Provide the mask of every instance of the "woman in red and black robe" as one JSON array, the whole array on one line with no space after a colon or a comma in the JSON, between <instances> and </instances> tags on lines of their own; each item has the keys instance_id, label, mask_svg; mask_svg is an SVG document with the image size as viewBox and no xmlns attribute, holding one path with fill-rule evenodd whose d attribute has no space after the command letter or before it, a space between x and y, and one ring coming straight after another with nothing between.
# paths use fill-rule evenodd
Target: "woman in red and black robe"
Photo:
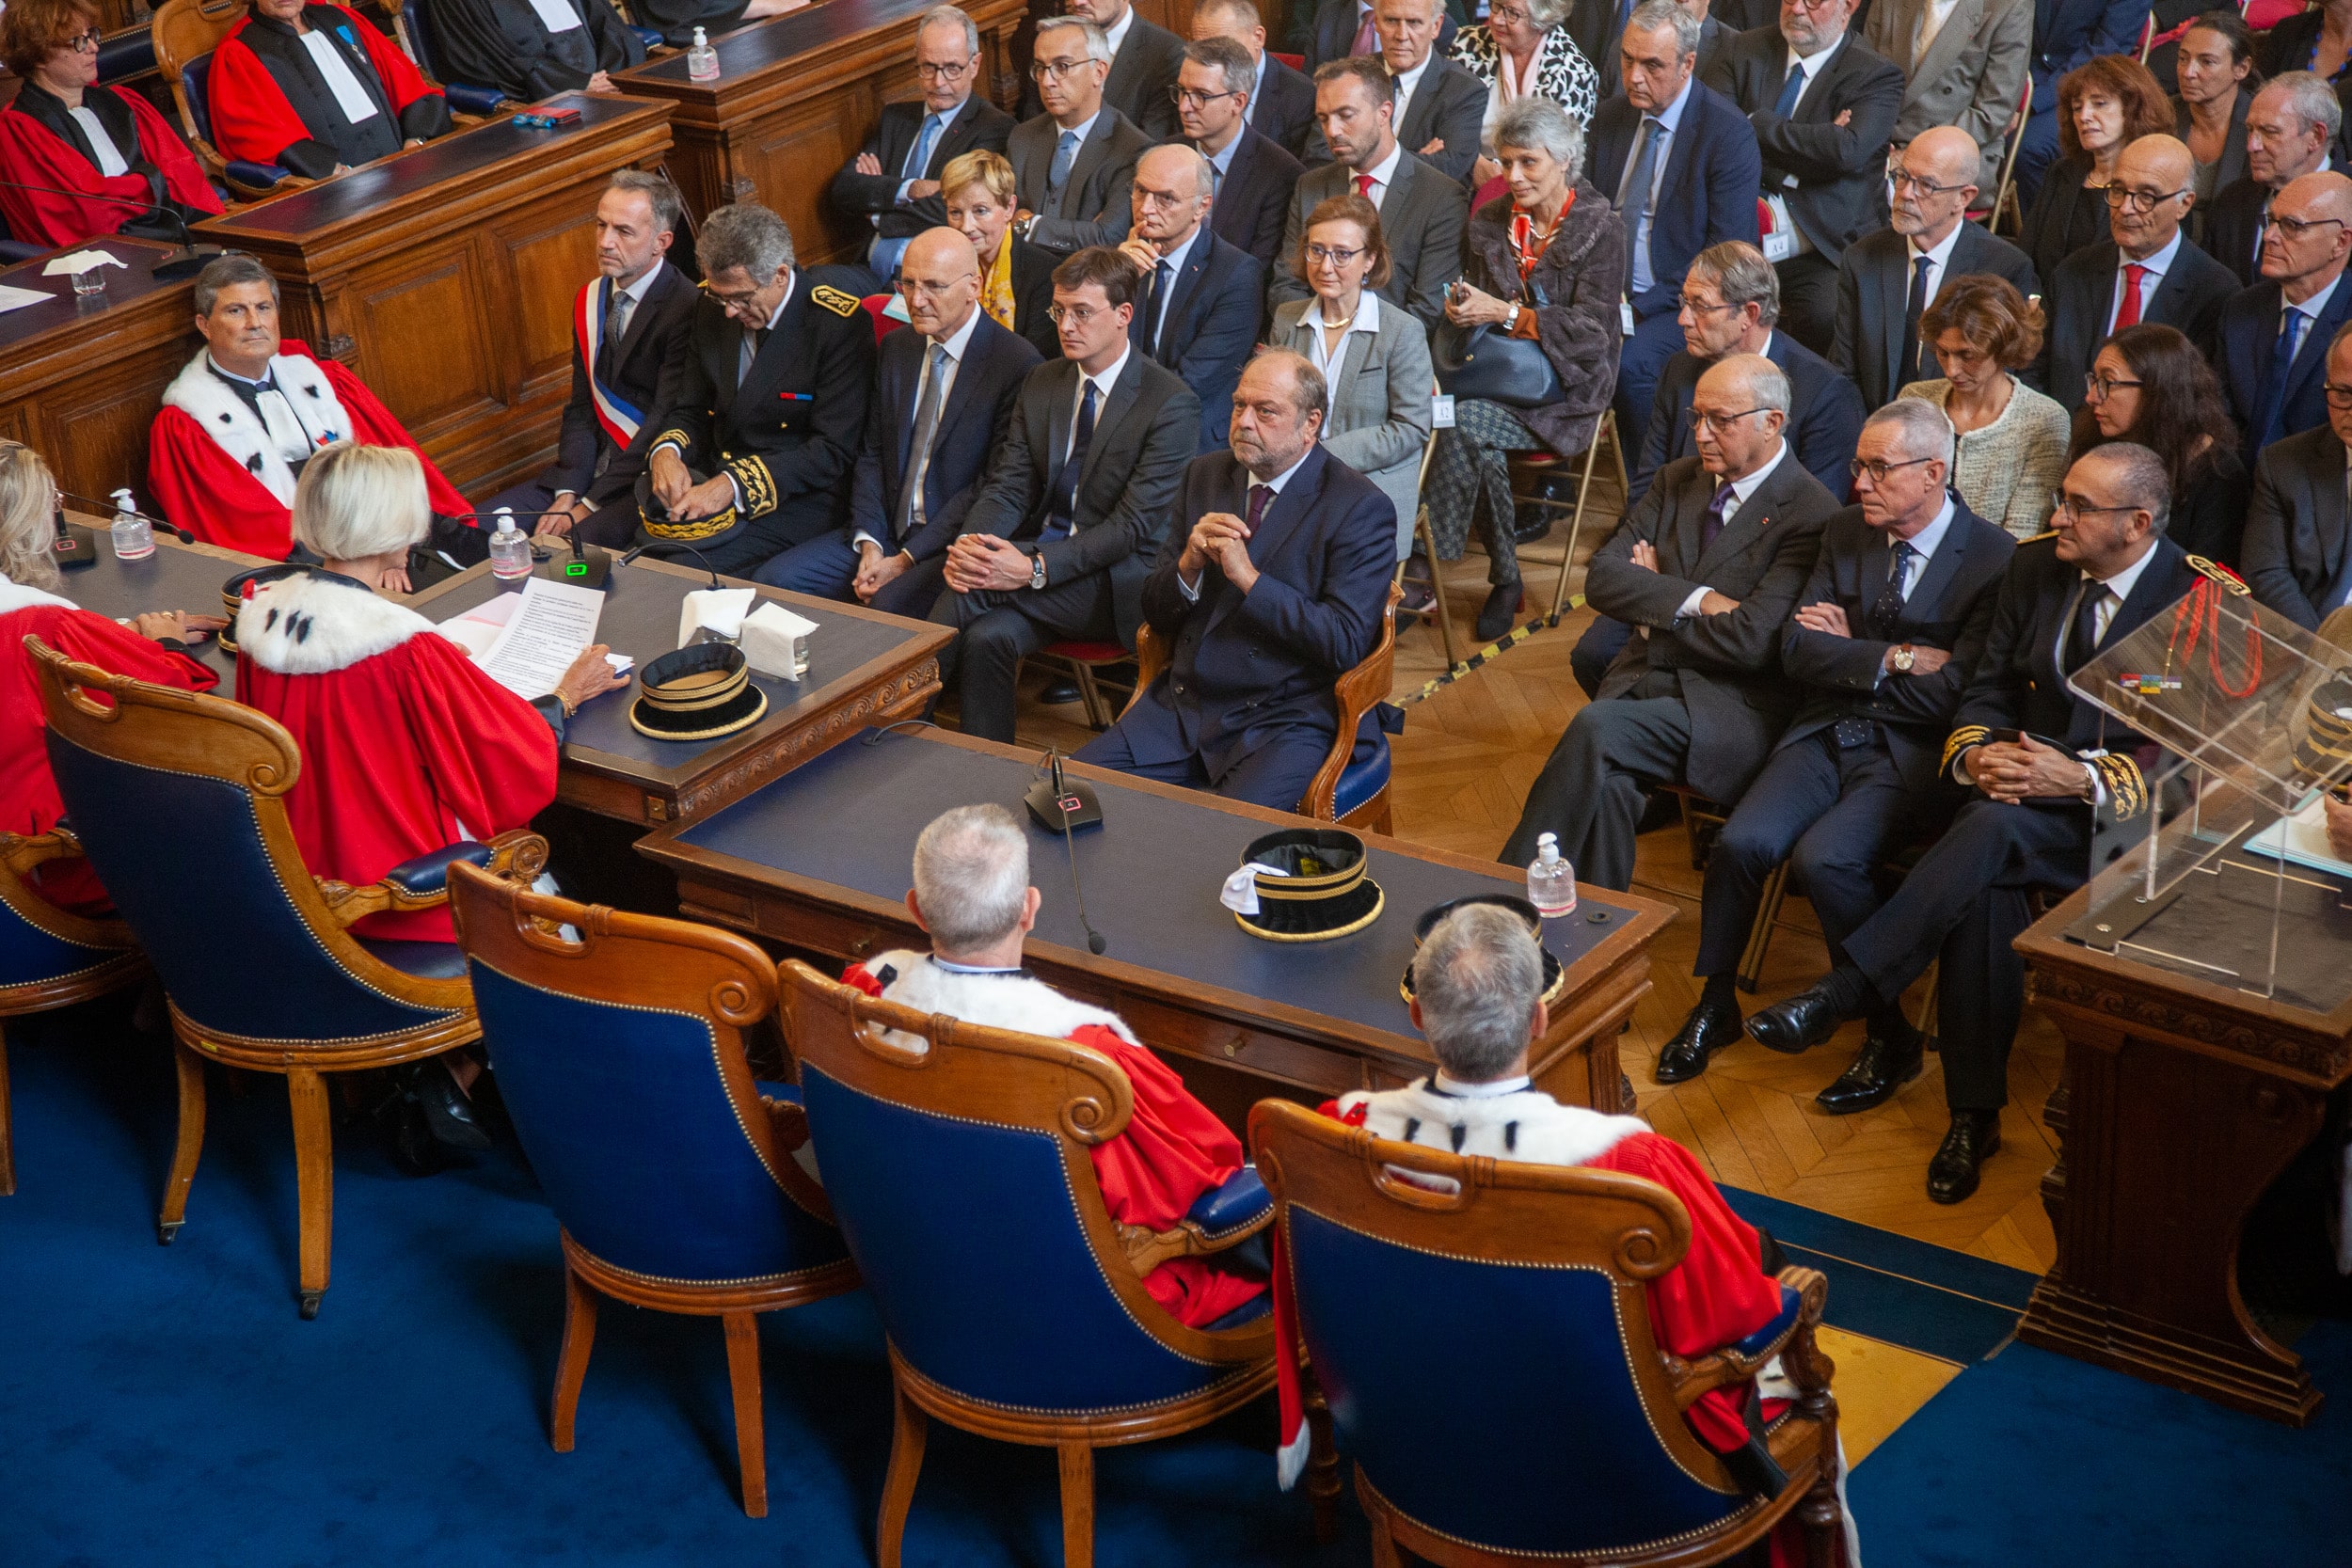
<instances>
[{"instance_id":1,"label":"woman in red and black robe","mask_svg":"<svg viewBox=\"0 0 2352 1568\"><path fill-rule=\"evenodd\" d=\"M193 155L159 113L135 92L97 86L99 56L95 13L80 0L18 0L0 15L0 60L23 82L17 96L0 114L0 212L11 238L28 244L58 248L116 232L176 241L188 223L224 211Z\"/></svg>"},{"instance_id":2,"label":"woman in red and black robe","mask_svg":"<svg viewBox=\"0 0 2352 1568\"><path fill-rule=\"evenodd\" d=\"M246 18L234 26L215 53L207 87L215 147L227 158L278 165L302 177L320 178L364 164L447 133L453 125L446 101L392 40L343 7L294 0L253 0Z\"/></svg>"}]
</instances>

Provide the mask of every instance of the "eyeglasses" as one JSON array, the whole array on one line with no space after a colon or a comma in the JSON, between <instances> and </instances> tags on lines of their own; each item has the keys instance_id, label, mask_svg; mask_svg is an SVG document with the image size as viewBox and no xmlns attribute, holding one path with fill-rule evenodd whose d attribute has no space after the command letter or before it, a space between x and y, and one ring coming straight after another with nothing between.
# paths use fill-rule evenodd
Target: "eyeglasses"
<instances>
[{"instance_id":1,"label":"eyeglasses","mask_svg":"<svg viewBox=\"0 0 2352 1568\"><path fill-rule=\"evenodd\" d=\"M2105 187L2105 195L2108 207L2141 214L2149 213L2157 205L2185 194L2188 188L2183 187L2168 194L2131 190L2119 183L2111 183Z\"/></svg>"},{"instance_id":2,"label":"eyeglasses","mask_svg":"<svg viewBox=\"0 0 2352 1568\"><path fill-rule=\"evenodd\" d=\"M1941 460L1935 456L1893 463L1879 460L1863 460L1858 457L1850 461L1849 469L1851 476L1858 479L1867 473L1875 485L1884 483L1889 474L1898 469Z\"/></svg>"},{"instance_id":3,"label":"eyeglasses","mask_svg":"<svg viewBox=\"0 0 2352 1568\"><path fill-rule=\"evenodd\" d=\"M1082 67L1093 63L1089 57L1057 59L1050 61L1041 60L1033 62L1031 72L1033 78L1041 82L1064 80L1073 72Z\"/></svg>"},{"instance_id":4,"label":"eyeglasses","mask_svg":"<svg viewBox=\"0 0 2352 1568\"><path fill-rule=\"evenodd\" d=\"M1898 168L1889 174L1889 185L1898 195L1908 188L1926 198L1933 198L1968 188L1961 184L1941 184Z\"/></svg>"},{"instance_id":5,"label":"eyeglasses","mask_svg":"<svg viewBox=\"0 0 2352 1568\"><path fill-rule=\"evenodd\" d=\"M1109 313L1089 306L1066 307L1057 303L1048 307L1047 314L1050 320L1058 325L1067 322L1083 329L1099 315Z\"/></svg>"},{"instance_id":6,"label":"eyeglasses","mask_svg":"<svg viewBox=\"0 0 2352 1568\"><path fill-rule=\"evenodd\" d=\"M1217 92L1208 92L1171 86L1168 89L1169 100L1180 107L1201 108L1220 99L1241 97L1239 89Z\"/></svg>"},{"instance_id":7,"label":"eyeglasses","mask_svg":"<svg viewBox=\"0 0 2352 1568\"><path fill-rule=\"evenodd\" d=\"M65 40L65 47L74 54L92 54L99 49L101 42L101 33L94 28Z\"/></svg>"},{"instance_id":8,"label":"eyeglasses","mask_svg":"<svg viewBox=\"0 0 2352 1568\"><path fill-rule=\"evenodd\" d=\"M1680 308L1695 315L1704 315L1720 311L1735 310L1740 307L1725 303L1707 303L1683 295L1679 301Z\"/></svg>"},{"instance_id":9,"label":"eyeglasses","mask_svg":"<svg viewBox=\"0 0 2352 1568\"><path fill-rule=\"evenodd\" d=\"M2323 388L2328 406L2341 410L2352 410L2352 386L2331 383L2326 383Z\"/></svg>"},{"instance_id":10,"label":"eyeglasses","mask_svg":"<svg viewBox=\"0 0 2352 1568\"><path fill-rule=\"evenodd\" d=\"M2086 396L2093 401L2104 402L2117 389L2137 389L2145 385L2139 380L2121 380L2094 373L2086 373L2085 380Z\"/></svg>"},{"instance_id":11,"label":"eyeglasses","mask_svg":"<svg viewBox=\"0 0 2352 1568\"><path fill-rule=\"evenodd\" d=\"M2131 506L2100 506L2068 495L2064 491L2055 490L2049 496L2053 513L2063 512L2074 516L2091 515L2103 514L2130 513L2143 509Z\"/></svg>"},{"instance_id":12,"label":"eyeglasses","mask_svg":"<svg viewBox=\"0 0 2352 1568\"><path fill-rule=\"evenodd\" d=\"M1330 246L1310 242L1305 248L1310 262L1321 263L1327 262L1343 266L1367 253L1366 247L1350 248Z\"/></svg>"},{"instance_id":13,"label":"eyeglasses","mask_svg":"<svg viewBox=\"0 0 2352 1568\"><path fill-rule=\"evenodd\" d=\"M1489 8L1489 21L1514 26L1529 24L1532 20L1531 13L1527 10L1510 7L1493 6Z\"/></svg>"},{"instance_id":14,"label":"eyeglasses","mask_svg":"<svg viewBox=\"0 0 2352 1568\"><path fill-rule=\"evenodd\" d=\"M1740 420L1754 414L1764 412L1778 412L1758 407L1734 412L1703 412L1693 405L1685 409L1686 415L1692 422L1694 428L1702 423L1719 436Z\"/></svg>"},{"instance_id":15,"label":"eyeglasses","mask_svg":"<svg viewBox=\"0 0 2352 1568\"><path fill-rule=\"evenodd\" d=\"M966 61L943 63L918 62L916 68L919 76L926 80L957 81L971 70L973 61Z\"/></svg>"},{"instance_id":16,"label":"eyeglasses","mask_svg":"<svg viewBox=\"0 0 2352 1568\"><path fill-rule=\"evenodd\" d=\"M2342 226L2345 220L2328 218L2311 220L2296 219L2273 213L2265 216L2263 226L2265 230L2275 228L2290 240L2298 240L2312 229L2330 224Z\"/></svg>"}]
</instances>

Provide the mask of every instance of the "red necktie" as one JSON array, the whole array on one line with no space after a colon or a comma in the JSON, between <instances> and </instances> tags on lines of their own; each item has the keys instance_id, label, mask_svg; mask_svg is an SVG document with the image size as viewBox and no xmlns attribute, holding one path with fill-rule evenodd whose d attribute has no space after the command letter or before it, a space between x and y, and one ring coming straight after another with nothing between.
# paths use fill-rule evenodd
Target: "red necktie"
<instances>
[{"instance_id":1,"label":"red necktie","mask_svg":"<svg viewBox=\"0 0 2352 1568\"><path fill-rule=\"evenodd\" d=\"M2117 331L2139 324L2142 309L2142 279L2148 269L2138 264L2126 264L2124 268L2124 282L2122 299L2117 309L2113 330Z\"/></svg>"},{"instance_id":2,"label":"red necktie","mask_svg":"<svg viewBox=\"0 0 2352 1568\"><path fill-rule=\"evenodd\" d=\"M1369 174L1359 173L1352 177L1355 182L1357 194L1367 199L1371 199L1373 188L1375 182L1374 177Z\"/></svg>"}]
</instances>

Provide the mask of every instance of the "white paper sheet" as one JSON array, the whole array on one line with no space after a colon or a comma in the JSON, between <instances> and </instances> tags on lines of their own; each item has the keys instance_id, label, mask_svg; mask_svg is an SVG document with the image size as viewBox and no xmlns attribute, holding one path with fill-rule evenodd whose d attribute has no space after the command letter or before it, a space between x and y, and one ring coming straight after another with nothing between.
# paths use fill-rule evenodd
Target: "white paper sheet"
<instances>
[{"instance_id":1,"label":"white paper sheet","mask_svg":"<svg viewBox=\"0 0 2352 1568\"><path fill-rule=\"evenodd\" d=\"M118 258L102 249L86 249L52 259L43 269L43 276L55 276L78 274L102 265L112 265L119 267L125 264Z\"/></svg>"},{"instance_id":2,"label":"white paper sheet","mask_svg":"<svg viewBox=\"0 0 2352 1568\"><path fill-rule=\"evenodd\" d=\"M682 600L677 646L683 648L697 640L697 634L707 629L715 638L731 641L739 637L743 619L752 610L757 595L755 589L704 589L688 593Z\"/></svg>"},{"instance_id":3,"label":"white paper sheet","mask_svg":"<svg viewBox=\"0 0 2352 1568\"><path fill-rule=\"evenodd\" d=\"M456 643L477 661L488 653L505 628L520 600L520 595L501 593L494 595L483 604L437 626L439 634Z\"/></svg>"},{"instance_id":4,"label":"white paper sheet","mask_svg":"<svg viewBox=\"0 0 2352 1568\"><path fill-rule=\"evenodd\" d=\"M2301 810L2272 824L2246 843L2247 851L2280 857L2293 863L2352 879L2352 864L2335 856L2327 837L2324 816L2324 797L2316 796Z\"/></svg>"},{"instance_id":5,"label":"white paper sheet","mask_svg":"<svg viewBox=\"0 0 2352 1568\"><path fill-rule=\"evenodd\" d=\"M603 603L601 592L537 578L528 578L501 633L476 662L497 682L529 701L548 694L580 652L594 642Z\"/></svg>"},{"instance_id":6,"label":"white paper sheet","mask_svg":"<svg viewBox=\"0 0 2352 1568\"><path fill-rule=\"evenodd\" d=\"M8 286L0 286L0 313L46 302L57 296L43 292L22 289Z\"/></svg>"}]
</instances>

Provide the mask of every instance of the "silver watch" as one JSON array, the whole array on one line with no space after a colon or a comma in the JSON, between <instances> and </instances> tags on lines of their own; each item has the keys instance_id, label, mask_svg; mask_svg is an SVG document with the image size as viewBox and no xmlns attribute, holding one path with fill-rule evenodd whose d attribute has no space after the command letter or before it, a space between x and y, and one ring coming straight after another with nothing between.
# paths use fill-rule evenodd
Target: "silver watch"
<instances>
[{"instance_id":1,"label":"silver watch","mask_svg":"<svg viewBox=\"0 0 2352 1568\"><path fill-rule=\"evenodd\" d=\"M1029 582L1030 588L1034 591L1041 591L1046 584L1046 566L1041 552L1032 555L1032 567Z\"/></svg>"}]
</instances>

